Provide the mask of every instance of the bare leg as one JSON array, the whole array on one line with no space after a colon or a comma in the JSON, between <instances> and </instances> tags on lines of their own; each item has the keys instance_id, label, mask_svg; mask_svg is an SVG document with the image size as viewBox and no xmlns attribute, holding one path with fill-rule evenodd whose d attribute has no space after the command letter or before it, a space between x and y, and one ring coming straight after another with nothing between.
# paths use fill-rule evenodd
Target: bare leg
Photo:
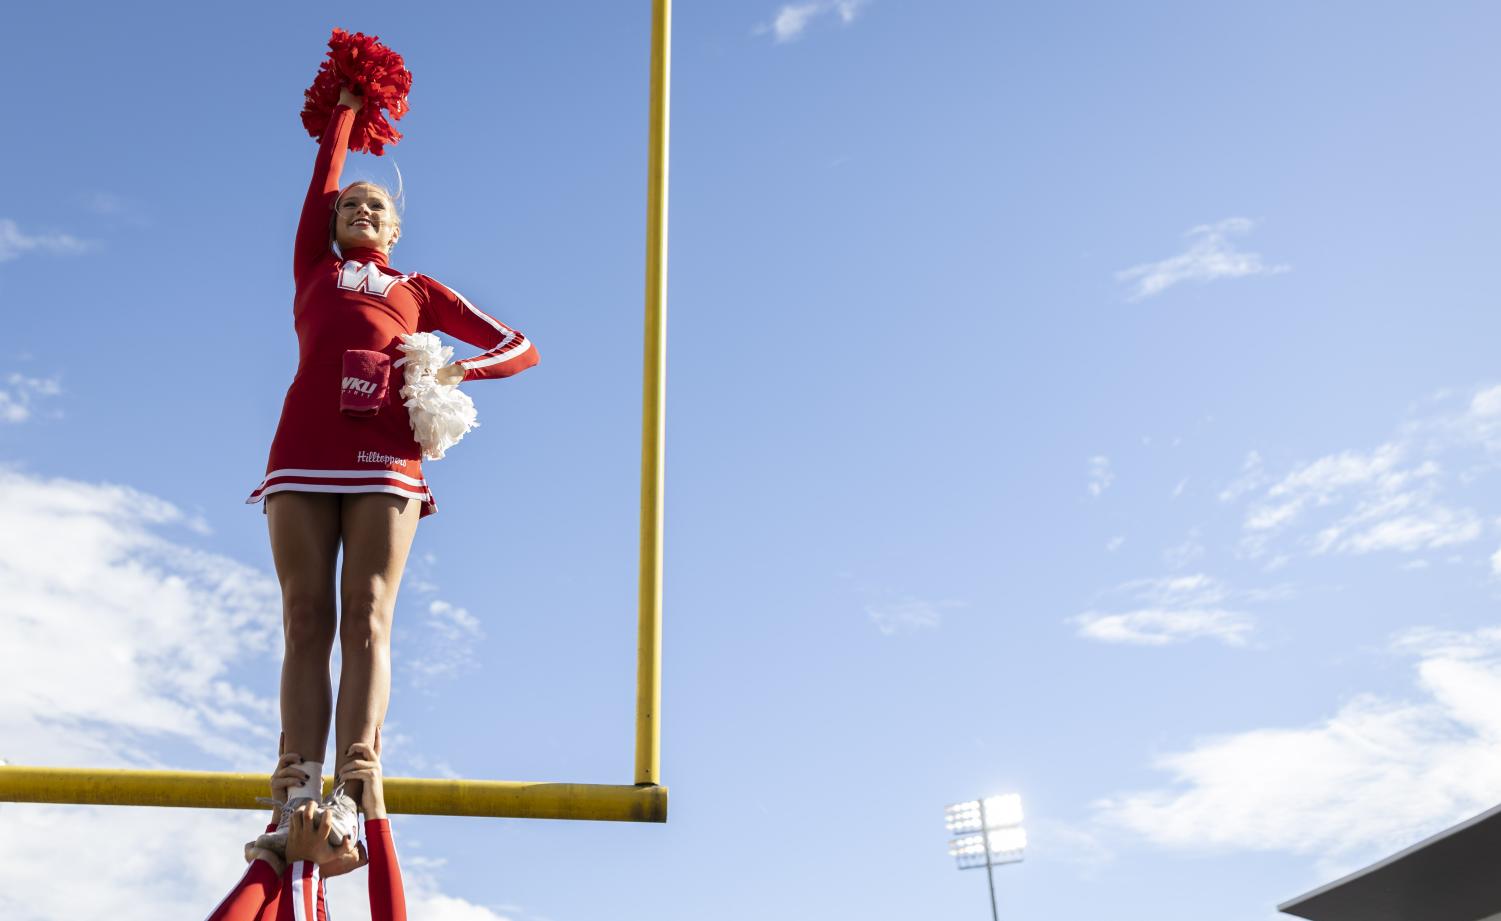
<instances>
[{"instance_id":1,"label":"bare leg","mask_svg":"<svg viewBox=\"0 0 1501 921\"><path fill-rule=\"evenodd\" d=\"M356 742L374 744L375 730L383 723L390 696L390 631L401 578L420 515L420 504L415 500L382 493L348 495L344 497L342 519L344 557L341 578L341 608L340 633L342 668L335 723L336 733L335 771L348 759L347 750ZM358 782L345 788L356 802L361 801Z\"/></svg>"},{"instance_id":2,"label":"bare leg","mask_svg":"<svg viewBox=\"0 0 1501 921\"><path fill-rule=\"evenodd\" d=\"M340 495L320 493L282 492L267 497L267 511L273 557L283 596L285 650L281 679L280 704L286 751L298 753L306 761L324 761L332 702L329 664L337 621L334 591L335 566L339 545Z\"/></svg>"}]
</instances>

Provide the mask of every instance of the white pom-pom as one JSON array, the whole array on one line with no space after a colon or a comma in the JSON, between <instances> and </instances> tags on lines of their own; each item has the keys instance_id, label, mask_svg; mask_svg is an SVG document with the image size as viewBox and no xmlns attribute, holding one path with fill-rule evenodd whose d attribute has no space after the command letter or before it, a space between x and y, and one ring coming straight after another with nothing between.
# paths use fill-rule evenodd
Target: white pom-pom
<instances>
[{"instance_id":1,"label":"white pom-pom","mask_svg":"<svg viewBox=\"0 0 1501 921\"><path fill-rule=\"evenodd\" d=\"M404 334L398 348L405 353L404 376L406 383L401 390L414 436L422 447L424 459L434 460L443 458L446 451L458 443L467 432L478 426L476 410L472 400L455 385L440 384L436 379L436 372L449 363L453 352L451 347L443 346L436 335L429 333Z\"/></svg>"}]
</instances>

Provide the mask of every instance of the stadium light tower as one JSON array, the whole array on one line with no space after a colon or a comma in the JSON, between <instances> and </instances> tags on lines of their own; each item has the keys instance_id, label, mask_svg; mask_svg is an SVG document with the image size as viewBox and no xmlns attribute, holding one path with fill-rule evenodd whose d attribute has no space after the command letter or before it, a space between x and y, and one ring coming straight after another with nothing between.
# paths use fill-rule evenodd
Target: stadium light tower
<instances>
[{"instance_id":1,"label":"stadium light tower","mask_svg":"<svg viewBox=\"0 0 1501 921\"><path fill-rule=\"evenodd\" d=\"M1020 795L1007 794L950 805L946 809L947 830L954 836L949 843L949 854L955 858L959 869L986 867L989 885L993 921L998 921L992 868L998 865L1020 862L1024 859L1026 840Z\"/></svg>"}]
</instances>

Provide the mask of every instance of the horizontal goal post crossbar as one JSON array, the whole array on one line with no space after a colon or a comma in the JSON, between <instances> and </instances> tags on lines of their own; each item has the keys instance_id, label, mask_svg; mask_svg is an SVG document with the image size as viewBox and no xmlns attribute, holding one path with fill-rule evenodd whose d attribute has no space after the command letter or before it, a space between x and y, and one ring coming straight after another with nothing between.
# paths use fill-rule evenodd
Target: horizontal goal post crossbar
<instances>
[{"instance_id":1,"label":"horizontal goal post crossbar","mask_svg":"<svg viewBox=\"0 0 1501 921\"><path fill-rule=\"evenodd\" d=\"M666 822L668 788L655 784L625 785L389 777L384 782L386 805L390 813L544 819L640 822ZM268 776L261 774L213 772L67 768L0 765L0 802L153 806L195 808L264 809L255 799L269 795Z\"/></svg>"}]
</instances>

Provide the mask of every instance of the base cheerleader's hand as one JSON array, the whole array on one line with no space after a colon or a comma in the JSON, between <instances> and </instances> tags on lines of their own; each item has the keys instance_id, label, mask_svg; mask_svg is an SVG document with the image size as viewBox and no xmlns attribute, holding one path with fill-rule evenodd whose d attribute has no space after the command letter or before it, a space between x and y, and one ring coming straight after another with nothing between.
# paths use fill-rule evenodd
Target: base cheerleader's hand
<instances>
[{"instance_id":1,"label":"base cheerleader's hand","mask_svg":"<svg viewBox=\"0 0 1501 921\"><path fill-rule=\"evenodd\" d=\"M285 732L279 738L279 757L271 778L270 784L272 799L277 805L273 806L271 820L274 824L280 820L281 806L286 803L288 791L310 779L308 773L294 766L302 760L300 754L285 751Z\"/></svg>"},{"instance_id":2,"label":"base cheerleader's hand","mask_svg":"<svg viewBox=\"0 0 1501 921\"><path fill-rule=\"evenodd\" d=\"M436 379L439 384L448 385L458 385L464 378L465 370L460 364L452 364L439 369L436 373Z\"/></svg>"},{"instance_id":3,"label":"base cheerleader's hand","mask_svg":"<svg viewBox=\"0 0 1501 921\"><path fill-rule=\"evenodd\" d=\"M321 876L330 877L345 874L368 863L368 853L351 837L346 839L341 846L335 847L329 843L328 812L313 801L304 802L293 814L286 849L287 862L302 860L317 863Z\"/></svg>"},{"instance_id":4,"label":"base cheerleader's hand","mask_svg":"<svg viewBox=\"0 0 1501 921\"><path fill-rule=\"evenodd\" d=\"M348 753L351 759L344 764L340 771L340 776L343 781L358 780L363 784L361 806L367 820L387 818L383 792L382 772L379 760L380 744L380 733L377 728L374 747L364 743L356 743L351 746Z\"/></svg>"}]
</instances>

